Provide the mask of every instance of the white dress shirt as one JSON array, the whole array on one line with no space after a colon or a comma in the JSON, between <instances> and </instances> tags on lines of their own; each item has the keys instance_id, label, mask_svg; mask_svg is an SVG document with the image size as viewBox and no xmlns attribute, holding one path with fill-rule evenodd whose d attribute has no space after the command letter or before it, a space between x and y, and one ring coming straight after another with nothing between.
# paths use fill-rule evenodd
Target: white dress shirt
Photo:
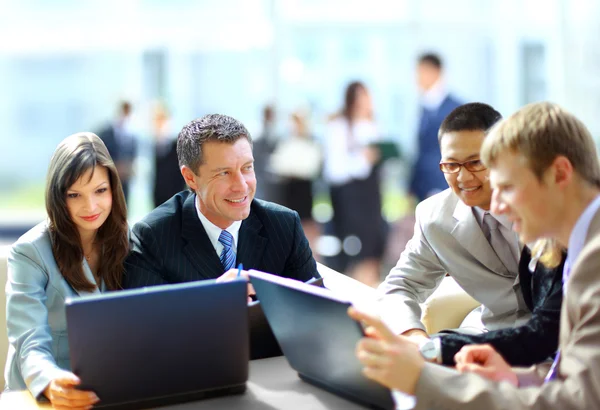
<instances>
[{"instance_id":1,"label":"white dress shirt","mask_svg":"<svg viewBox=\"0 0 600 410\"><path fill-rule=\"evenodd\" d=\"M371 173L372 165L368 162L363 153L363 149L370 144L380 140L379 132L374 122L367 120L359 120L353 123L351 131L347 119L340 117L329 122L325 130L324 171L325 180L330 184L339 185L345 184L353 179L366 179Z\"/></svg>"},{"instance_id":2,"label":"white dress shirt","mask_svg":"<svg viewBox=\"0 0 600 410\"><path fill-rule=\"evenodd\" d=\"M210 222L206 216L202 214L199 208L197 196L195 204L198 216L214 248L216 252L218 257L220 257L222 250L223 252L224 246L218 240L221 234L222 229ZM234 221L226 230L233 236L233 244L232 249L237 257L237 248L239 233L242 221Z\"/></svg>"},{"instance_id":3,"label":"white dress shirt","mask_svg":"<svg viewBox=\"0 0 600 410\"><path fill-rule=\"evenodd\" d=\"M430 89L426 90L421 97L421 105L426 109L430 111L437 111L438 109L449 94L444 83L441 78L432 85Z\"/></svg>"}]
</instances>

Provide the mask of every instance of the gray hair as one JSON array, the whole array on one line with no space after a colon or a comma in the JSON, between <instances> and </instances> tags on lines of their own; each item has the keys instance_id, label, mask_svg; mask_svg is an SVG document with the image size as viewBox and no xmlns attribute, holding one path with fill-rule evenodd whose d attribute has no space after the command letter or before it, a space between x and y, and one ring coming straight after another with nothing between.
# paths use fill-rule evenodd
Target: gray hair
<instances>
[{"instance_id":1,"label":"gray hair","mask_svg":"<svg viewBox=\"0 0 600 410\"><path fill-rule=\"evenodd\" d=\"M203 144L207 142L216 142L232 144L244 137L252 146L252 139L249 132L241 122L229 116L218 114L210 114L194 120L184 126L178 136L177 147L177 152L179 167L186 166L196 173L203 162L202 149Z\"/></svg>"}]
</instances>

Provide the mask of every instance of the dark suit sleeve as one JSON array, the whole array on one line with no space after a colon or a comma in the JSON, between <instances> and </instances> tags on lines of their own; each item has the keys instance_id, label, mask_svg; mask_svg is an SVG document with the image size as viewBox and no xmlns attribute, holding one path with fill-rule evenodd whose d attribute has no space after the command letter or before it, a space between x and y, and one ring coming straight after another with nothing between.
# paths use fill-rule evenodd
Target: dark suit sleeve
<instances>
[{"instance_id":1,"label":"dark suit sleeve","mask_svg":"<svg viewBox=\"0 0 600 410\"><path fill-rule=\"evenodd\" d=\"M131 236L132 246L132 250L125 261L125 273L123 283L123 288L137 288L147 286L151 286L169 283L161 273L162 262L158 255L162 254L159 249L160 247L152 230L149 225L144 222L139 222L134 225Z\"/></svg>"},{"instance_id":2,"label":"dark suit sleeve","mask_svg":"<svg viewBox=\"0 0 600 410\"><path fill-rule=\"evenodd\" d=\"M554 355L558 348L560 311L562 300L562 269L565 257L559 267L552 269L542 267L540 263L533 274L532 297L533 308L531 319L523 326L492 331L479 335L449 334L441 336L442 356L443 363L447 365L455 365L454 356L464 345L473 344L490 344L502 355L507 362L513 366L529 366L543 361Z\"/></svg>"},{"instance_id":3,"label":"dark suit sleeve","mask_svg":"<svg viewBox=\"0 0 600 410\"><path fill-rule=\"evenodd\" d=\"M116 161L119 159L119 155L118 148L116 144L116 140L114 134L114 132L111 126L107 126L107 127L99 131L98 134L99 138L102 140L106 147L113 160Z\"/></svg>"},{"instance_id":4,"label":"dark suit sleeve","mask_svg":"<svg viewBox=\"0 0 600 410\"><path fill-rule=\"evenodd\" d=\"M294 240L292 246L292 250L286 262L284 271L286 276L305 282L313 278L320 278L316 265L316 261L314 259L307 239L302 228L299 216L297 212L294 212L293 230Z\"/></svg>"}]
</instances>

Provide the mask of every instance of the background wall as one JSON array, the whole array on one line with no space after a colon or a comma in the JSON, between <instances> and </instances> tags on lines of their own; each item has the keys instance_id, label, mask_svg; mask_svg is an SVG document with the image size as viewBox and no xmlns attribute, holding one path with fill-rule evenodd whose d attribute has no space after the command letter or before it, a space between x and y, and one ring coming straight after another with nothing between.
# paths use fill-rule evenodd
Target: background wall
<instances>
[{"instance_id":1,"label":"background wall","mask_svg":"<svg viewBox=\"0 0 600 410\"><path fill-rule=\"evenodd\" d=\"M426 50L440 53L445 61L448 87L465 101L480 100L491 104L506 115L531 101L550 100L560 103L584 119L597 138L600 134L600 7L598 0L389 0L172 0L168 1L148 0L0 0L0 224L42 219L44 177L51 153L61 139L79 130L97 130L113 116L118 99L129 98L134 104L134 126L143 141L149 141L149 106L154 99L162 99L171 107L173 134L189 120L210 112L226 113L244 121L255 135L261 131L260 110L268 102L276 105L281 135L287 130L287 113L300 107L309 107L315 134L318 138L327 116L339 109L344 85L355 78L365 81L372 91L377 119L384 133L402 146L406 159L388 179L387 187L402 194L408 165L414 152L418 96L414 79L415 57ZM148 145L143 146L136 167L137 171L130 211L133 220L150 210L149 181L151 170Z\"/></svg>"}]
</instances>

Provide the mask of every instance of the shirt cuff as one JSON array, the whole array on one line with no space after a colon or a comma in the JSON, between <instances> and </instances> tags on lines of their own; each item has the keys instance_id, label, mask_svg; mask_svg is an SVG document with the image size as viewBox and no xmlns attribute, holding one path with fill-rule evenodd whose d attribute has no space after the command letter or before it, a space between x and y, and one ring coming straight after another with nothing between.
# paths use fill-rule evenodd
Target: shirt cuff
<instances>
[{"instance_id":1,"label":"shirt cuff","mask_svg":"<svg viewBox=\"0 0 600 410\"><path fill-rule=\"evenodd\" d=\"M436 362L438 364L443 364L442 347L441 341L441 337L434 337L432 340L437 353Z\"/></svg>"},{"instance_id":2,"label":"shirt cuff","mask_svg":"<svg viewBox=\"0 0 600 410\"><path fill-rule=\"evenodd\" d=\"M392 390L392 396L394 400L395 404L395 410L413 410L416 406L416 397L412 395L407 394L397 390Z\"/></svg>"}]
</instances>

